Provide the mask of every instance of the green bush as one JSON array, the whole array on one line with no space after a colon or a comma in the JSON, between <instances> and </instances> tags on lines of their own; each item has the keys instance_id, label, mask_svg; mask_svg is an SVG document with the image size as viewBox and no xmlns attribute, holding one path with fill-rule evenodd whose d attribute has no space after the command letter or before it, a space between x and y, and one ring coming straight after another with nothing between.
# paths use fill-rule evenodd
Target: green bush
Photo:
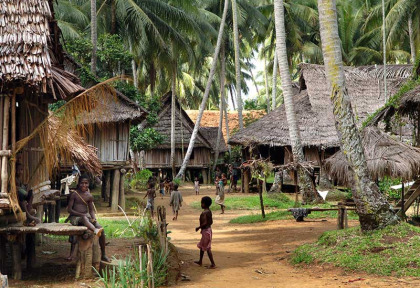
<instances>
[{"instance_id":1,"label":"green bush","mask_svg":"<svg viewBox=\"0 0 420 288\"><path fill-rule=\"evenodd\" d=\"M144 169L131 176L130 183L129 185L131 189L146 189L148 180L153 174L150 170L146 169Z\"/></svg>"}]
</instances>

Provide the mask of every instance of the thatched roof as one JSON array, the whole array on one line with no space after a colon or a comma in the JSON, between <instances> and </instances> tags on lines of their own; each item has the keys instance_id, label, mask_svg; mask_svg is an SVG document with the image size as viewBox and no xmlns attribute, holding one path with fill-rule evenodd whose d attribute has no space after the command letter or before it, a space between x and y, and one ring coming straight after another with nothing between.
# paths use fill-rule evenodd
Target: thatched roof
<instances>
[{"instance_id":1,"label":"thatched roof","mask_svg":"<svg viewBox=\"0 0 420 288\"><path fill-rule=\"evenodd\" d=\"M184 147L188 147L189 143L194 127L194 123L185 111L180 105L180 104L176 99L175 104L175 117L176 121L175 132L175 138L176 148ZM158 115L158 120L156 124L152 126L160 135L164 136L164 142L154 149L166 149L170 148L171 128L171 92L168 92L162 99L162 105ZM212 145L199 129L195 143L195 147L204 147L212 149ZM141 129L149 127L147 120L143 120L140 125Z\"/></svg>"},{"instance_id":2,"label":"thatched roof","mask_svg":"<svg viewBox=\"0 0 420 288\"><path fill-rule=\"evenodd\" d=\"M102 167L99 159L97 155L97 149L89 144L74 130L61 131L60 126L60 121L56 117L52 116L48 119L48 141L55 147L57 147L56 151L58 151L60 155L60 159L56 161L56 165L75 162L80 168L88 171L94 175L98 175L102 174ZM56 146L52 144L56 142Z\"/></svg>"},{"instance_id":3,"label":"thatched roof","mask_svg":"<svg viewBox=\"0 0 420 288\"><path fill-rule=\"evenodd\" d=\"M202 118L200 123L200 127L218 127L219 123L219 119L220 113L218 110L205 110ZM239 129L238 112L236 111L228 111L228 121L230 136L231 134ZM259 119L267 113L263 110L246 110L242 112L245 119L248 117L254 119ZM186 112L194 123L195 123L198 116L199 110L186 110ZM225 117L223 117L222 130L223 136L226 142L227 140L227 135L225 121Z\"/></svg>"},{"instance_id":4,"label":"thatched roof","mask_svg":"<svg viewBox=\"0 0 420 288\"><path fill-rule=\"evenodd\" d=\"M303 146L320 146L320 148L337 147L339 144L328 86L325 73L324 66L311 64L300 64L300 93L295 96L295 107L299 124ZM382 106L385 102L383 90L383 66L364 66L362 67L344 67L347 88L350 96L354 113L359 127L368 116ZM289 135L284 106L282 105L264 117L231 137L229 144L247 145L251 144L277 146L286 146L290 145ZM389 65L387 69L387 83L389 96L395 94L401 85L410 75L412 65Z\"/></svg>"},{"instance_id":5,"label":"thatched roof","mask_svg":"<svg viewBox=\"0 0 420 288\"><path fill-rule=\"evenodd\" d=\"M402 178L406 180L411 180L419 174L420 170L420 149L396 140L387 134L381 131L376 127L366 127L363 131L362 140L368 167L372 179L380 179L385 176L389 176L393 178ZM343 153L339 151L326 160L325 167L330 176L334 179L342 181L348 184L352 182L353 176L353 172Z\"/></svg>"},{"instance_id":6,"label":"thatched roof","mask_svg":"<svg viewBox=\"0 0 420 288\"><path fill-rule=\"evenodd\" d=\"M58 39L60 31L53 17L52 5L51 1L45 0L28 0L24 1L16 0L3 0L0 6L0 81L1 89L6 89L8 84L19 83L37 88L35 90L45 93L50 93L55 99L58 96L63 99L73 96L81 91L81 87L78 82L74 83L74 75L70 75L62 70L62 49Z\"/></svg>"},{"instance_id":7,"label":"thatched roof","mask_svg":"<svg viewBox=\"0 0 420 288\"><path fill-rule=\"evenodd\" d=\"M403 114L407 114L414 111L419 111L420 107L420 85L418 86L417 86L413 89L403 94L400 99L399 102L398 110L402 112Z\"/></svg>"},{"instance_id":8,"label":"thatched roof","mask_svg":"<svg viewBox=\"0 0 420 288\"><path fill-rule=\"evenodd\" d=\"M218 132L218 127L200 127L199 130L201 134L205 137L211 145L213 150L216 151ZM223 137L221 137L219 145L219 152L222 153L223 153L229 150L228 149L226 145L226 143Z\"/></svg>"},{"instance_id":9,"label":"thatched roof","mask_svg":"<svg viewBox=\"0 0 420 288\"><path fill-rule=\"evenodd\" d=\"M121 93L115 90L114 96L110 89L105 89L103 95L101 95L101 102L100 109L96 109L90 112L90 114L82 116L83 122L84 124L93 123L111 123L124 122L131 119L132 124L137 124L146 118L148 112L143 108L133 101Z\"/></svg>"}]
</instances>

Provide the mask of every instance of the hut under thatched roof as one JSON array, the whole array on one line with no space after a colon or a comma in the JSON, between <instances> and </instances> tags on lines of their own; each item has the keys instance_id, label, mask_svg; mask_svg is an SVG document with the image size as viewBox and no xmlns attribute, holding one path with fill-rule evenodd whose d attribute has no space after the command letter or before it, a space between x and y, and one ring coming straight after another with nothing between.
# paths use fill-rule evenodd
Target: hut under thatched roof
<instances>
[{"instance_id":1,"label":"hut under thatched roof","mask_svg":"<svg viewBox=\"0 0 420 288\"><path fill-rule=\"evenodd\" d=\"M367 162L368 169L372 179L382 179L386 176L393 178L401 178L405 180L410 180L415 178L420 172L420 149L409 145L395 139L390 136L376 127L365 127L362 133L362 141ZM344 184L350 184L353 179L353 172L343 152L339 151L325 161L325 168L328 173L334 180L338 180Z\"/></svg>"},{"instance_id":2,"label":"hut under thatched roof","mask_svg":"<svg viewBox=\"0 0 420 288\"><path fill-rule=\"evenodd\" d=\"M163 170L167 173L171 172L170 158L171 138L171 92L168 92L162 99L162 105L158 115L158 120L156 124L150 127L145 119L139 126L143 128L153 128L165 138L162 143L153 149L144 151L144 167L153 170L159 169ZM193 152L188 165L187 174L190 179L201 176L204 182L207 183L214 156L213 156L217 134L217 127L213 127L209 129L201 127L198 132ZM194 123L176 99L175 116L176 121L175 134L175 144L176 148L175 155L175 164L178 169L181 165L185 154L187 150L194 127ZM225 150L226 145L222 137L221 142L223 142L221 147Z\"/></svg>"},{"instance_id":3,"label":"hut under thatched roof","mask_svg":"<svg viewBox=\"0 0 420 288\"><path fill-rule=\"evenodd\" d=\"M200 127L199 130L202 135L209 141L214 152L216 150L218 133L218 127ZM222 136L220 140L219 147L219 153L223 153L228 151L228 148Z\"/></svg>"},{"instance_id":4,"label":"hut under thatched roof","mask_svg":"<svg viewBox=\"0 0 420 288\"><path fill-rule=\"evenodd\" d=\"M324 66L311 64L301 64L299 81L300 91L295 97L295 107L299 123L301 138L307 160L315 161L321 166L322 160L336 151L339 146L339 141L335 126L335 121L331 106L330 94L325 73ZM288 163L290 156L289 149L280 153L279 147L290 147L289 133L283 104L275 110L231 137L229 143L234 145L251 146L263 146L267 148L259 150L277 150L263 153L265 157L280 155L279 164ZM369 114L373 113L385 103L385 96L383 92L383 66L344 67L347 88L351 99L353 110L356 116L357 125L360 126ZM387 83L389 96L395 94L404 81L411 75L412 65L388 65L387 70Z\"/></svg>"}]
</instances>

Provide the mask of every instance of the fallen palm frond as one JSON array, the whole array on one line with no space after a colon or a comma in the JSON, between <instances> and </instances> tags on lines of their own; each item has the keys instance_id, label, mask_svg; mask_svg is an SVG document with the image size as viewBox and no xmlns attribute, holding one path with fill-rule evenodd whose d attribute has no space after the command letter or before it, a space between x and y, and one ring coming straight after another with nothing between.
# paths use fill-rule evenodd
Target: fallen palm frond
<instances>
[{"instance_id":1,"label":"fallen palm frond","mask_svg":"<svg viewBox=\"0 0 420 288\"><path fill-rule=\"evenodd\" d=\"M402 178L406 180L412 179L418 175L420 171L420 149L396 140L387 134L381 131L376 127L366 127L363 131L363 135L362 140L369 173L374 180L388 176L394 178ZM340 151L326 160L325 167L327 172L334 180L338 180L344 184L351 184L353 177L353 171L344 154Z\"/></svg>"}]
</instances>

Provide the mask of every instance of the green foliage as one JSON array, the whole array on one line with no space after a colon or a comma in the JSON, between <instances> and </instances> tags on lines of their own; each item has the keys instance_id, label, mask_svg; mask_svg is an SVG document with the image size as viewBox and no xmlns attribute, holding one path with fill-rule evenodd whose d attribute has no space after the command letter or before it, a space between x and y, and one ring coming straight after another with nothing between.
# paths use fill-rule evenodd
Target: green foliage
<instances>
[{"instance_id":1,"label":"green foliage","mask_svg":"<svg viewBox=\"0 0 420 288\"><path fill-rule=\"evenodd\" d=\"M182 182L183 181L179 178L174 178L173 181L173 183L179 185L177 186L181 186Z\"/></svg>"},{"instance_id":2,"label":"green foliage","mask_svg":"<svg viewBox=\"0 0 420 288\"><path fill-rule=\"evenodd\" d=\"M385 178L380 181L379 180L379 185L378 185L381 192L383 192L388 198L392 199L396 199L400 198L400 191L395 190L390 188L391 186L400 184L403 181L400 179L394 179L387 177L385 177Z\"/></svg>"},{"instance_id":3,"label":"green foliage","mask_svg":"<svg viewBox=\"0 0 420 288\"><path fill-rule=\"evenodd\" d=\"M132 57L132 54L127 50L123 44L121 37L119 35L101 34L98 39L98 47L97 54L99 62L98 63L99 71L102 73L98 74L102 78L109 78L119 74L124 70L128 70L131 69L130 65Z\"/></svg>"},{"instance_id":4,"label":"green foliage","mask_svg":"<svg viewBox=\"0 0 420 288\"><path fill-rule=\"evenodd\" d=\"M146 187L149 177L151 177L153 174L154 173L147 169L144 169L126 178L129 178L130 184L131 189L146 189Z\"/></svg>"},{"instance_id":5,"label":"green foliage","mask_svg":"<svg viewBox=\"0 0 420 288\"><path fill-rule=\"evenodd\" d=\"M394 226L389 226L381 230L377 230L367 233L362 233L359 227L342 230L330 231L324 233L317 242L299 247L294 253L291 262L295 264L304 263L308 264L315 261L323 263L329 263L342 268L348 271L362 271L373 274L392 276L409 276L420 277L420 271L418 267L420 264L420 255L418 252L420 248L420 228L411 225L406 223L402 223Z\"/></svg>"},{"instance_id":6,"label":"green foliage","mask_svg":"<svg viewBox=\"0 0 420 288\"><path fill-rule=\"evenodd\" d=\"M133 151L138 151L151 149L164 142L165 137L160 134L153 128L145 128L139 132L138 127L134 126L133 125L130 129L130 139L131 149L133 149Z\"/></svg>"},{"instance_id":7,"label":"green foliage","mask_svg":"<svg viewBox=\"0 0 420 288\"><path fill-rule=\"evenodd\" d=\"M254 99L246 99L244 102L244 109L247 110L265 110L267 109L267 105L265 101L261 103L257 100L259 99L252 98Z\"/></svg>"},{"instance_id":8,"label":"green foliage","mask_svg":"<svg viewBox=\"0 0 420 288\"><path fill-rule=\"evenodd\" d=\"M66 101L64 100L60 100L54 103L49 104L48 107L49 110L54 112L55 111L64 105L65 105Z\"/></svg>"},{"instance_id":9,"label":"green foliage","mask_svg":"<svg viewBox=\"0 0 420 288\"><path fill-rule=\"evenodd\" d=\"M83 35L84 37L72 39L67 40L65 43L65 47L67 52L79 63L83 66L87 66L90 64L91 58L92 47L92 43L88 37L87 39L87 35Z\"/></svg>"}]
</instances>

